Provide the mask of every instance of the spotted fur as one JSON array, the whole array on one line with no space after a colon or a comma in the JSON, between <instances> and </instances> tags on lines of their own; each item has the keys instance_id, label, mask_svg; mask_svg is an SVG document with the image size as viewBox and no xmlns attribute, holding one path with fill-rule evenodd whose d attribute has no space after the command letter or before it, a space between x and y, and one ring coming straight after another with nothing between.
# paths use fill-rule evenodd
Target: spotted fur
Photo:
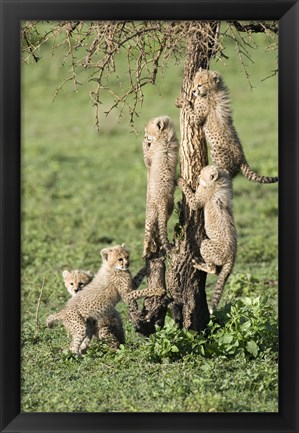
<instances>
[{"instance_id":1,"label":"spotted fur","mask_svg":"<svg viewBox=\"0 0 299 433\"><path fill-rule=\"evenodd\" d=\"M200 247L200 253L204 261L199 263L194 260L194 267L205 272L213 274L219 273L218 280L216 284L214 295L212 299L210 310L211 314L215 310L220 300L226 282L233 268L237 249L237 237L232 210L232 184L230 175L227 171L216 166L212 165L203 168L199 177L199 182L195 194L185 180L181 178L178 179L177 184L185 195L187 202L191 209L195 209L204 208L205 231L208 239L203 240Z\"/></svg>"},{"instance_id":2,"label":"spotted fur","mask_svg":"<svg viewBox=\"0 0 299 433\"><path fill-rule=\"evenodd\" d=\"M88 320L87 325L88 329L87 334L103 340L113 348L118 348L120 344L125 344L125 335L120 314L116 309L112 307L109 315L105 316L97 321L92 319ZM74 296L88 284L90 283L94 276L91 271L77 270L71 270L73 271L64 270L62 274L66 288L71 295Z\"/></svg>"},{"instance_id":3,"label":"spotted fur","mask_svg":"<svg viewBox=\"0 0 299 433\"><path fill-rule=\"evenodd\" d=\"M168 116L162 116L150 120L145 127L145 136L143 142L143 151L145 164L148 170L147 183L147 196L145 226L143 257L150 256L155 248L153 241L159 234L159 238L162 248L166 251L170 249L167 233L167 224L174 207L174 197L173 197L175 186L176 168L178 156L178 144L173 123Z\"/></svg>"},{"instance_id":4,"label":"spotted fur","mask_svg":"<svg viewBox=\"0 0 299 433\"><path fill-rule=\"evenodd\" d=\"M184 106L187 111L194 121L201 124L207 139L211 146L211 157L214 164L225 169L234 177L241 171L248 180L265 184L278 182L278 178L265 176L260 175L250 168L245 157L243 148L233 123L231 104L228 90L223 81L221 76L218 72L201 69L195 75L192 87L193 101L188 101L181 98L177 101L177 106Z\"/></svg>"},{"instance_id":5,"label":"spotted fur","mask_svg":"<svg viewBox=\"0 0 299 433\"><path fill-rule=\"evenodd\" d=\"M46 323L48 327L52 327L55 321L61 321L71 336L72 340L70 347L71 352L80 356L83 350L86 350L92 336L89 331L88 321L93 320L100 320L110 315L112 309L121 300L129 304L133 301L142 297L159 296L164 295L164 288L151 289L147 288L139 291L134 291L133 281L131 273L129 269L129 252L124 244L109 248L105 248L101 252L103 263L93 280L81 291L71 298L67 303L62 310L48 317Z\"/></svg>"}]
</instances>

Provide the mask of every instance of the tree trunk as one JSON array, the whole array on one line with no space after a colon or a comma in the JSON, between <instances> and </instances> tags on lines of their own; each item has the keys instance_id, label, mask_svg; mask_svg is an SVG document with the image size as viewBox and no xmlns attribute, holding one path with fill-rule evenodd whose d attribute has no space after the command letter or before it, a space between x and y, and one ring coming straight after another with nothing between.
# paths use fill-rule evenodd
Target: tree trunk
<instances>
[{"instance_id":1,"label":"tree trunk","mask_svg":"<svg viewBox=\"0 0 299 433\"><path fill-rule=\"evenodd\" d=\"M197 331L205 329L209 320L209 313L206 298L205 286L206 280L206 273L194 269L191 260L200 258L200 245L204 235L204 228L203 211L191 211L183 197L180 209L179 222L176 227L175 234L175 247L167 277L167 286L173 298L173 302L170 306L174 319L180 326ZM193 122L185 110L181 108L180 121L181 142L180 147L180 162L181 176L195 189L201 169L208 164L208 159L206 141L201 127ZM187 46L182 91L183 96L191 100L191 86L194 75L200 67L207 68L210 59L214 51L218 28L218 22L202 22L200 28L190 32Z\"/></svg>"},{"instance_id":2,"label":"tree trunk","mask_svg":"<svg viewBox=\"0 0 299 433\"><path fill-rule=\"evenodd\" d=\"M133 320L136 331L147 337L156 331L156 326L163 327L164 325L167 308L170 301L168 297L164 296L165 297L155 297L145 298L142 311L140 312L130 308L131 319ZM148 287L153 288L162 287L166 292L165 275L165 257L163 257L156 252L150 259L146 259L147 279ZM158 246L158 238L157 241Z\"/></svg>"}]
</instances>

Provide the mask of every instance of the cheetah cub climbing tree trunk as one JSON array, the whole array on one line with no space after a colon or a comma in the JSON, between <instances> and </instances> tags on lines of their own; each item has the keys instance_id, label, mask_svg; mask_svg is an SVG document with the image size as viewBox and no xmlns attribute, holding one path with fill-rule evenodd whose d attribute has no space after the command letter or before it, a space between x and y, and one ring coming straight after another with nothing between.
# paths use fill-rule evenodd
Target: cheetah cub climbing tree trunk
<instances>
[{"instance_id":1,"label":"cheetah cub climbing tree trunk","mask_svg":"<svg viewBox=\"0 0 299 433\"><path fill-rule=\"evenodd\" d=\"M197 263L194 259L193 264L196 269L212 274L219 274L213 298L211 302L210 313L213 313L219 302L226 282L233 268L236 255L237 243L237 237L232 210L232 184L231 177L227 170L211 165L203 168L200 175L198 183L195 193L183 179L178 179L178 185L184 193L188 204L193 210L200 208L204 209L205 230L207 238L202 241L200 248L200 253L203 261Z\"/></svg>"},{"instance_id":2,"label":"cheetah cub climbing tree trunk","mask_svg":"<svg viewBox=\"0 0 299 433\"><path fill-rule=\"evenodd\" d=\"M174 194L177 162L178 156L178 144L173 123L168 116L161 116L152 119L148 122L145 128L145 134L143 142L143 150L144 162L147 169L147 183L146 206L144 245L143 257L145 257L148 288L163 287L166 291L165 276L165 258L171 247L168 239L167 228L167 224L174 207ZM151 297L145 299L141 314L137 311L130 310L131 317L134 322L136 330L143 335L148 336L156 331L156 325L163 327L167 308L169 301L168 297Z\"/></svg>"},{"instance_id":3,"label":"cheetah cub climbing tree trunk","mask_svg":"<svg viewBox=\"0 0 299 433\"><path fill-rule=\"evenodd\" d=\"M147 185L146 208L144 243L143 257L149 257L161 247L168 252L170 248L167 232L167 224L174 207L174 194L177 162L178 156L178 144L173 123L168 116L162 116L150 120L145 128L145 135L143 143L144 162L147 168Z\"/></svg>"},{"instance_id":4,"label":"cheetah cub climbing tree trunk","mask_svg":"<svg viewBox=\"0 0 299 433\"><path fill-rule=\"evenodd\" d=\"M259 183L266 184L277 182L279 178L260 175L251 168L246 159L243 148L233 123L231 103L228 90L223 81L222 77L218 72L200 68L195 75L192 86L192 96L191 100L183 97L178 99L177 106L183 106L195 123L202 125L203 130L207 139L211 146L211 158L214 164L227 170L233 178L241 171L248 180Z\"/></svg>"}]
</instances>

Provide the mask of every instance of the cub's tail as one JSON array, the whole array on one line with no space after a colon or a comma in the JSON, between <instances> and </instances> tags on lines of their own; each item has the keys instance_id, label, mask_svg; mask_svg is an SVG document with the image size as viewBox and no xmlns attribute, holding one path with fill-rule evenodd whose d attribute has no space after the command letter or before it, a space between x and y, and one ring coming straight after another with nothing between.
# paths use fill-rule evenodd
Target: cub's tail
<instances>
[{"instance_id":1,"label":"cub's tail","mask_svg":"<svg viewBox=\"0 0 299 433\"><path fill-rule=\"evenodd\" d=\"M278 177L272 177L260 175L256 172L250 168L247 162L241 164L240 169L243 174L248 180L259 183L263 184L267 184L274 183L278 182Z\"/></svg>"},{"instance_id":2,"label":"cub's tail","mask_svg":"<svg viewBox=\"0 0 299 433\"><path fill-rule=\"evenodd\" d=\"M217 307L221 298L224 288L225 285L228 279L233 268L233 261L231 261L223 265L223 266L219 274L219 276L216 284L215 289L214 295L212 299L210 308L209 310L210 314L214 314L213 313Z\"/></svg>"},{"instance_id":3,"label":"cub's tail","mask_svg":"<svg viewBox=\"0 0 299 433\"><path fill-rule=\"evenodd\" d=\"M51 315L46 319L46 324L48 328L52 328L53 327L55 322L61 320L61 318L60 313L56 313Z\"/></svg>"}]
</instances>

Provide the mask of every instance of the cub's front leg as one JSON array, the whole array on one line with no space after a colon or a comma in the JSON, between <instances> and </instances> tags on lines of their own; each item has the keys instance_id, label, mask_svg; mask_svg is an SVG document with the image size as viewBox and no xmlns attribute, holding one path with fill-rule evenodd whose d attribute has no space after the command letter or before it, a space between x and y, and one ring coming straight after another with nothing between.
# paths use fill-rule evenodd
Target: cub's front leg
<instances>
[{"instance_id":1,"label":"cub's front leg","mask_svg":"<svg viewBox=\"0 0 299 433\"><path fill-rule=\"evenodd\" d=\"M122 296L122 298L124 302L129 303L135 300L139 299L143 297L162 296L166 295L164 288L160 287L154 289L152 288L146 288L142 290L134 291L127 293Z\"/></svg>"},{"instance_id":2,"label":"cub's front leg","mask_svg":"<svg viewBox=\"0 0 299 433\"><path fill-rule=\"evenodd\" d=\"M184 179L180 177L177 181L177 185L181 190L184 194L186 198L187 203L192 210L194 210L198 208L195 196L195 194L192 190L191 188Z\"/></svg>"},{"instance_id":3,"label":"cub's front leg","mask_svg":"<svg viewBox=\"0 0 299 433\"><path fill-rule=\"evenodd\" d=\"M180 108L186 112L193 123L196 121L196 118L192 102L187 99L181 96L176 99L176 104L175 104L177 108Z\"/></svg>"}]
</instances>

